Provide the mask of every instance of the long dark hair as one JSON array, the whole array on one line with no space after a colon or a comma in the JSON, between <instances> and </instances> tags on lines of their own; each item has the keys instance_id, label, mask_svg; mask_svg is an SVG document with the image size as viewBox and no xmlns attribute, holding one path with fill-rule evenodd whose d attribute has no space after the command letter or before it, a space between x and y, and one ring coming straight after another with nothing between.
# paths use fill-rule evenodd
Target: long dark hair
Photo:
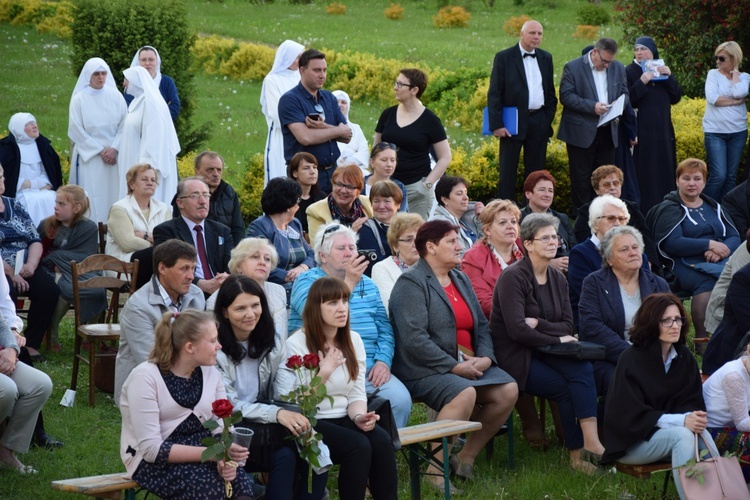
<instances>
[{"instance_id":1,"label":"long dark hair","mask_svg":"<svg viewBox=\"0 0 750 500\"><path fill-rule=\"evenodd\" d=\"M230 275L221 286L217 298L214 310L214 314L218 324L218 336L223 352L229 356L236 365L246 356L257 360L264 352L273 348L275 340L275 329L272 315L269 310L267 299L262 287L254 280L242 275ZM245 350L236 339L231 325L224 312L232 305L239 295L244 293L256 296L260 299L262 311L261 315L248 341L249 351Z\"/></svg>"},{"instance_id":2,"label":"long dark hair","mask_svg":"<svg viewBox=\"0 0 750 500\"><path fill-rule=\"evenodd\" d=\"M321 277L313 282L309 290L303 313L303 327L306 337L306 344L309 352L316 353L323 350L325 339L323 331L324 324L321 311L321 305L325 302L338 299L344 299L348 301L350 294L349 287L344 281L334 277ZM346 361L345 364L352 382L357 379L359 367L357 358L350 335L350 325L351 311L348 313L346 325L338 328L335 339Z\"/></svg>"},{"instance_id":3,"label":"long dark hair","mask_svg":"<svg viewBox=\"0 0 750 500\"><path fill-rule=\"evenodd\" d=\"M656 293L648 296L642 303L635 315L633 321L633 325L629 331L630 339L636 349L644 349L658 340L660 333L659 326L659 322L668 307L673 305L678 308L680 316L685 318L680 331L680 336L677 344L685 346L687 333L690 326L690 321L682 302L679 298L670 293Z\"/></svg>"}]
</instances>

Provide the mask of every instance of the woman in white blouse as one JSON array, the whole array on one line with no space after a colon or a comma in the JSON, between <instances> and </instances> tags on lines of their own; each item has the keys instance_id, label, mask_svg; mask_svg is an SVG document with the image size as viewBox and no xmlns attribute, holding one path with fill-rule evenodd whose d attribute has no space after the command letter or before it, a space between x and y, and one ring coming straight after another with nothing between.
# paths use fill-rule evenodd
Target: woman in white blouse
<instances>
[{"instance_id":1,"label":"woman in white blouse","mask_svg":"<svg viewBox=\"0 0 750 500\"><path fill-rule=\"evenodd\" d=\"M740 46L733 40L719 45L715 52L716 68L709 71L705 84L706 108L703 120L704 140L710 174L704 192L708 196L719 202L735 185L736 177L748 135L747 103L750 81L750 75L739 71L743 56Z\"/></svg>"}]
</instances>

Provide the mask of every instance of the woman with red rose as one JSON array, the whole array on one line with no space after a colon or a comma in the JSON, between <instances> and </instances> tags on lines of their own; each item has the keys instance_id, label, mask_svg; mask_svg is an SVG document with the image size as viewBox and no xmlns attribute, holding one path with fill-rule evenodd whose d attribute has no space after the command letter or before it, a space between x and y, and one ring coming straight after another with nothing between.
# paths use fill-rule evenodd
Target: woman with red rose
<instances>
[{"instance_id":1,"label":"woman with red rose","mask_svg":"<svg viewBox=\"0 0 750 500\"><path fill-rule=\"evenodd\" d=\"M287 339L287 349L292 358L290 363L281 368L276 379L277 394L288 394L301 383L294 370L305 363L314 366L316 360L310 355L316 353L319 358L318 373L333 403L326 399L318 406L315 430L320 433L329 449L332 462L340 465L338 484L340 499L364 499L367 484L374 500L397 498L397 475L395 457L390 437L384 429L376 424L379 417L375 412L368 412L365 385L366 357L364 345L360 336L349 328L349 287L344 281L333 277L320 277L310 287L303 312L303 327Z\"/></svg>"},{"instance_id":2,"label":"woman with red rose","mask_svg":"<svg viewBox=\"0 0 750 500\"><path fill-rule=\"evenodd\" d=\"M324 495L327 474L313 475L313 492L309 493L303 481L307 479L307 463L299 457L293 441L285 438L291 435L296 436L310 429L310 422L301 414L287 410L272 403L275 398L273 383L280 365L286 358L285 335L279 333L274 327L274 323L263 288L254 280L244 275L230 275L218 291L214 312L218 325L218 337L222 347L217 354L216 365L222 376L227 396L236 410L242 411L243 420L242 426L253 429L255 433L251 444L250 455L245 467L248 472L270 472L266 492L267 498L280 499L304 498L319 499ZM298 493L295 497L295 484Z\"/></svg>"},{"instance_id":3,"label":"woman with red rose","mask_svg":"<svg viewBox=\"0 0 750 500\"><path fill-rule=\"evenodd\" d=\"M127 470L126 477L133 479L143 488L163 499L225 499L225 481L231 481L234 499L252 499L251 481L244 470L222 460L215 464L201 461L201 455L206 448L200 441L210 435L210 431L201 424L215 416L222 418L232 414L231 404L226 401L226 394L220 373L214 366L220 346L214 317L208 313L190 310L178 314L166 313L155 329L155 344L148 360L135 368L124 383L120 406L122 416L121 457ZM228 451L232 460L247 460L248 449L233 444Z\"/></svg>"}]
</instances>

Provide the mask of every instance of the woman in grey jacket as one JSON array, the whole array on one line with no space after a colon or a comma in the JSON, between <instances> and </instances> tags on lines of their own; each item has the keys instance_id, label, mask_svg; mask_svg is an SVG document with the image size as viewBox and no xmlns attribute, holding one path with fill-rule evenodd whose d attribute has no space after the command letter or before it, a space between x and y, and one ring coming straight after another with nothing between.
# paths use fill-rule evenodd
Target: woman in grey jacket
<instances>
[{"instance_id":1,"label":"woman in grey jacket","mask_svg":"<svg viewBox=\"0 0 750 500\"><path fill-rule=\"evenodd\" d=\"M284 337L276 332L263 289L253 279L240 275L231 275L222 285L219 291L214 312L218 323L219 339L222 347L217 356L216 365L222 375L227 395L235 409L242 412L244 426L254 429L255 433L246 467L248 471L270 471L266 494L268 498L290 499L295 498L322 498L328 474L314 474L312 493L308 493L305 483L298 485L294 478L307 481L307 474L298 473L297 468L307 466L299 457L292 441L284 439L290 435L297 436L310 428L310 422L301 414L273 405L275 397L273 383L281 363L286 361L286 349ZM294 494L296 484L298 488L299 495Z\"/></svg>"}]
</instances>

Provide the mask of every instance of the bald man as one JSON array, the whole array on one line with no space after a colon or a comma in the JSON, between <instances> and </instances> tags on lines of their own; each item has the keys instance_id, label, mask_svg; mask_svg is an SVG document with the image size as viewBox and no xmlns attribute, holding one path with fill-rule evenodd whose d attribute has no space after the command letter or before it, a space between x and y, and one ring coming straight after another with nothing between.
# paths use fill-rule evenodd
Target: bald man
<instances>
[{"instance_id":1,"label":"bald man","mask_svg":"<svg viewBox=\"0 0 750 500\"><path fill-rule=\"evenodd\" d=\"M548 140L553 135L552 124L556 111L557 100L553 80L553 62L551 54L538 48L542 41L543 29L539 22L531 20L522 25L519 43L496 54L494 61L488 93L489 124L494 136L500 139L498 198L516 200L516 177L521 148L524 152L525 178L530 173L544 168ZM503 107L516 107L518 111L518 129L516 134L511 135L508 124L504 123L502 113Z\"/></svg>"}]
</instances>

